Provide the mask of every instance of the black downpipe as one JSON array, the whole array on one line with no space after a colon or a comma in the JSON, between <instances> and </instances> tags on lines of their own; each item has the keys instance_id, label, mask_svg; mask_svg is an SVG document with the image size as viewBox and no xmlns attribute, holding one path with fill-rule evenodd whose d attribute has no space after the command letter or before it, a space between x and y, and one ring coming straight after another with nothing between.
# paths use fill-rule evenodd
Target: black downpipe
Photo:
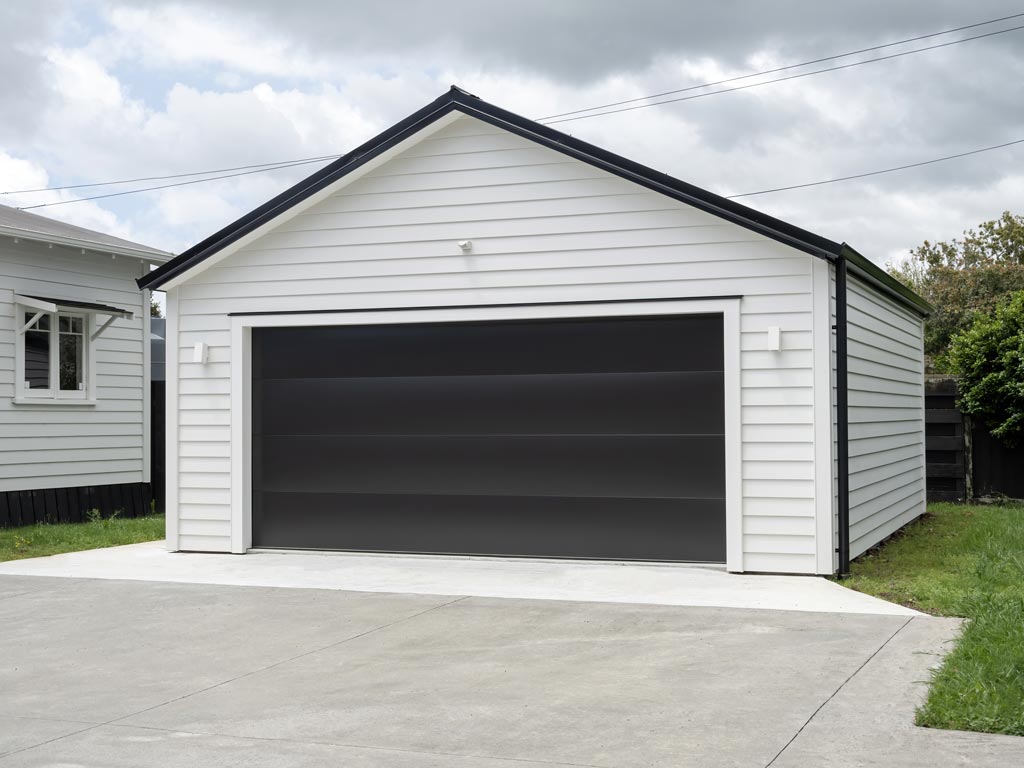
<instances>
[{"instance_id":1,"label":"black downpipe","mask_svg":"<svg viewBox=\"0 0 1024 768\"><path fill-rule=\"evenodd\" d=\"M836 398L837 413L836 422L837 454L838 576L844 577L850 574L850 537L848 403L847 309L847 259L840 255L836 263Z\"/></svg>"}]
</instances>

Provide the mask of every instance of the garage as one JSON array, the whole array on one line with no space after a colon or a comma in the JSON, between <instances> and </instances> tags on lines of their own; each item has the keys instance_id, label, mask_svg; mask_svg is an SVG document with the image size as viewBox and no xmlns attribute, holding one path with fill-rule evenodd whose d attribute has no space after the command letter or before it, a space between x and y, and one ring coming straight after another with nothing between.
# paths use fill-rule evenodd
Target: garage
<instances>
[{"instance_id":1,"label":"garage","mask_svg":"<svg viewBox=\"0 0 1024 768\"><path fill-rule=\"evenodd\" d=\"M931 307L846 242L833 241L454 89L138 280L141 288L167 291L167 547L174 551L245 553L254 548L402 553L720 563L733 573L834 574L925 510L923 319Z\"/></svg>"},{"instance_id":2,"label":"garage","mask_svg":"<svg viewBox=\"0 0 1024 768\"><path fill-rule=\"evenodd\" d=\"M358 324L253 328L252 333L252 533L253 547L635 560L725 562L726 551L723 322L721 314L699 314L471 322Z\"/></svg>"}]
</instances>

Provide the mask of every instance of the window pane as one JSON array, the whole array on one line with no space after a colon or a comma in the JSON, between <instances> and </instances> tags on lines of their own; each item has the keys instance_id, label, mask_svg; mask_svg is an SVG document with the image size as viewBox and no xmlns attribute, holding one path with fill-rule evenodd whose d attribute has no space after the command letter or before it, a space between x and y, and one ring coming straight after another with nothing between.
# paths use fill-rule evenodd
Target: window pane
<instances>
[{"instance_id":1,"label":"window pane","mask_svg":"<svg viewBox=\"0 0 1024 768\"><path fill-rule=\"evenodd\" d=\"M47 331L26 331L24 350L25 355L24 374L27 385L30 389L48 389L50 385L49 375L50 335Z\"/></svg>"},{"instance_id":2,"label":"window pane","mask_svg":"<svg viewBox=\"0 0 1024 768\"><path fill-rule=\"evenodd\" d=\"M50 330L51 315L43 313L39 318L33 326L32 325L33 330L46 331ZM25 315L24 322L27 323L35 316L36 312L26 312Z\"/></svg>"},{"instance_id":3,"label":"window pane","mask_svg":"<svg viewBox=\"0 0 1024 768\"><path fill-rule=\"evenodd\" d=\"M83 337L76 335L60 333L60 349L59 368L60 390L65 391L79 391L79 385L82 381L83 363Z\"/></svg>"},{"instance_id":4,"label":"window pane","mask_svg":"<svg viewBox=\"0 0 1024 768\"><path fill-rule=\"evenodd\" d=\"M83 317L70 317L71 327L71 331L78 334L83 334Z\"/></svg>"},{"instance_id":5,"label":"window pane","mask_svg":"<svg viewBox=\"0 0 1024 768\"><path fill-rule=\"evenodd\" d=\"M65 316L59 316L58 321L58 327L61 332L66 332L70 331L70 318Z\"/></svg>"}]
</instances>

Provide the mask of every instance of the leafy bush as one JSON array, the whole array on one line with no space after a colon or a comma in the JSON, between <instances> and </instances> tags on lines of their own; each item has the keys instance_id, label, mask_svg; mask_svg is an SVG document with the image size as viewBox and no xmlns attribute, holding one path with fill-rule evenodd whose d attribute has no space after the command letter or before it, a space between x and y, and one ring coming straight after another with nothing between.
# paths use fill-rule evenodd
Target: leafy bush
<instances>
[{"instance_id":1,"label":"leafy bush","mask_svg":"<svg viewBox=\"0 0 1024 768\"><path fill-rule=\"evenodd\" d=\"M991 315L978 315L971 326L953 337L949 352L949 360L953 368L960 376L960 406L963 411L984 422L993 436L1008 446L1016 446L1024 435L1024 291L1019 291L1001 302Z\"/></svg>"},{"instance_id":2,"label":"leafy bush","mask_svg":"<svg viewBox=\"0 0 1024 768\"><path fill-rule=\"evenodd\" d=\"M938 369L947 369L950 363L944 357L953 335L969 327L978 313L991 313L1002 299L1012 292L1024 290L1024 216L1004 212L999 219L982 223L978 228L965 231L962 239L924 243L911 251L911 259L898 266L890 266L890 272L917 292L932 304L935 310L926 323L925 350L928 355L935 356Z\"/></svg>"}]
</instances>

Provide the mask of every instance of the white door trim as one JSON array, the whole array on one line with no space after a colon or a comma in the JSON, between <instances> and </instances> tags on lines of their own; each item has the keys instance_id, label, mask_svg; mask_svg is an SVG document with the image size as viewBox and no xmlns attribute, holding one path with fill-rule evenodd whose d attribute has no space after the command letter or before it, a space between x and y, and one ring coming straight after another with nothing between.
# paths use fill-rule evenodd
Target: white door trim
<instances>
[{"instance_id":1,"label":"white door trim","mask_svg":"<svg viewBox=\"0 0 1024 768\"><path fill-rule=\"evenodd\" d=\"M617 303L583 303L478 307L453 307L290 314L231 315L231 552L243 553L252 547L251 504L251 334L252 328L427 323L597 317L627 317L674 314L719 314L723 315L724 349L724 379L727 570L743 571L740 379L740 298L641 301Z\"/></svg>"}]
</instances>

